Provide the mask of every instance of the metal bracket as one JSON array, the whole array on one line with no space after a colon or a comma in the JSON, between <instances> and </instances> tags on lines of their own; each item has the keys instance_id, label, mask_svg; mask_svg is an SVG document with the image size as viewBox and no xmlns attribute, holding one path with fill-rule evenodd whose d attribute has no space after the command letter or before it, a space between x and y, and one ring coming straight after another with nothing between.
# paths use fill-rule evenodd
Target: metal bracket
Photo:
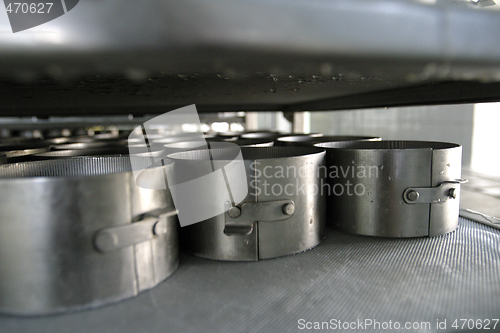
<instances>
[{"instance_id":1,"label":"metal bracket","mask_svg":"<svg viewBox=\"0 0 500 333\"><path fill-rule=\"evenodd\" d=\"M158 217L150 217L140 221L113 227L103 229L97 232L94 238L94 245L97 250L104 253L110 252L152 239L156 235L162 235L168 233L167 224L168 218L177 214L176 210L163 214Z\"/></svg>"},{"instance_id":2,"label":"metal bracket","mask_svg":"<svg viewBox=\"0 0 500 333\"><path fill-rule=\"evenodd\" d=\"M430 204L441 203L445 202L449 199L456 199L458 195L459 191L459 185L468 181L460 178L456 180L446 181L435 187L415 188L414 187L408 188L404 191L403 196L404 201L408 204Z\"/></svg>"},{"instance_id":3,"label":"metal bracket","mask_svg":"<svg viewBox=\"0 0 500 333\"><path fill-rule=\"evenodd\" d=\"M255 222L271 222L287 220L293 216L295 211L295 206L293 200L276 200L278 201L256 202L243 203L241 206L232 206L225 214L225 224L224 233L227 235L247 235L251 233Z\"/></svg>"}]
</instances>

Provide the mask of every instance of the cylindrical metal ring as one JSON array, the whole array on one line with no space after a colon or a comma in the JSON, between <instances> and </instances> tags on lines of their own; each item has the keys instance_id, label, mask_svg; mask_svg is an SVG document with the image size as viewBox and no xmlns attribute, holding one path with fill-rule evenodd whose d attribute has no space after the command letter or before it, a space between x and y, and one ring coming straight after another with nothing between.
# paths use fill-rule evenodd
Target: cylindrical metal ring
<instances>
[{"instance_id":1,"label":"cylindrical metal ring","mask_svg":"<svg viewBox=\"0 0 500 333\"><path fill-rule=\"evenodd\" d=\"M152 190L141 186L142 182L150 182L163 177L164 171L162 167L146 169L135 181L128 157L90 157L8 164L0 166L0 256L0 312L22 315L40 315L94 307L126 299L155 286L174 272L178 264L177 231L175 212L169 190ZM144 159L144 167L148 166L150 159Z\"/></svg>"},{"instance_id":2,"label":"cylindrical metal ring","mask_svg":"<svg viewBox=\"0 0 500 333\"><path fill-rule=\"evenodd\" d=\"M227 203L212 202L213 205L228 205L225 213L195 224L181 228L181 233L186 249L201 257L219 260L236 261L252 261L283 256L301 252L315 247L324 238L325 210L325 197L319 194L323 181L318 172L324 165L325 150L311 147L253 147L241 149L246 177L239 182L248 186L248 194L241 202ZM214 149L208 154L198 151L188 151L168 156L173 162L172 167L181 171L197 167L201 160L213 161L215 165L225 165L224 150ZM210 200L217 200L217 193L206 193ZM234 188L234 184L228 183L228 189Z\"/></svg>"},{"instance_id":3,"label":"cylindrical metal ring","mask_svg":"<svg viewBox=\"0 0 500 333\"><path fill-rule=\"evenodd\" d=\"M324 189L328 195L327 221L333 227L356 234L387 237L416 237L441 235L454 230L458 225L460 180L461 172L461 145L451 143L414 141L372 141L368 142L344 142L320 143L315 146L327 149L327 165L328 187ZM452 189L456 193L453 198L449 194Z\"/></svg>"}]
</instances>

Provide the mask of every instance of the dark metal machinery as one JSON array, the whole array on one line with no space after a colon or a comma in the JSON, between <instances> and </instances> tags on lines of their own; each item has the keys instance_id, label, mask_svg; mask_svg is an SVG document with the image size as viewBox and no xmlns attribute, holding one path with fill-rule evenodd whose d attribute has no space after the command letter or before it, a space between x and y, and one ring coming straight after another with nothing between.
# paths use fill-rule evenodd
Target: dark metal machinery
<instances>
[{"instance_id":1,"label":"dark metal machinery","mask_svg":"<svg viewBox=\"0 0 500 333\"><path fill-rule=\"evenodd\" d=\"M500 101L500 12L493 1L441 0L181 0L147 0L143 1L83 0L68 13L39 27L13 34L4 10L0 8L0 125L11 130L65 128L76 129L90 125L108 124L131 126L178 107L195 104L204 117L221 111L283 111L288 118L293 112L355 109L359 108ZM171 270L153 280L160 285L132 299L98 309L48 317L25 318L0 315L0 332L83 332L92 331L149 332L206 331L228 332L295 331L304 322L339 320L352 322L365 317L380 322L431 321L432 326L421 331L436 331L439 320L448 320L447 332L455 318L492 319L500 313L500 260L498 231L460 216L457 230L442 236L406 239L375 238L350 234L327 228L325 241L312 250L289 257L252 262L220 262L199 258L181 251L179 269L163 283L159 283ZM125 299L150 286L119 294L113 299ZM69 293L71 287L53 286ZM0 156L1 164L10 156ZM64 151L49 154L65 155Z\"/></svg>"},{"instance_id":2,"label":"dark metal machinery","mask_svg":"<svg viewBox=\"0 0 500 333\"><path fill-rule=\"evenodd\" d=\"M253 1L225 0L150 1L129 3L113 0L100 1L83 1L68 14L29 31L12 34L5 13L0 15L0 88L1 114L5 116L105 115L114 114L149 114L195 103L201 111L243 110L298 111L327 110L383 106L491 101L499 100L500 22L496 6L481 7L454 0L433 2L413 0L312 1L258 0Z\"/></svg>"}]
</instances>

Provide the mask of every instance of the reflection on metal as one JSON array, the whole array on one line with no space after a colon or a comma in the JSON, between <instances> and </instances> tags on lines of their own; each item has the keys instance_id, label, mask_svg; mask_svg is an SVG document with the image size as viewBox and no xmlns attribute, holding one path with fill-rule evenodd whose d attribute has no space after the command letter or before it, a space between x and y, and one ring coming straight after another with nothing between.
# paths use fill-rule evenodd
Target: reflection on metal
<instances>
[{"instance_id":1,"label":"reflection on metal","mask_svg":"<svg viewBox=\"0 0 500 333\"><path fill-rule=\"evenodd\" d=\"M283 135L283 134L277 132L265 131L260 131L258 132L250 132L241 134L240 137L242 139L268 139L273 140Z\"/></svg>"},{"instance_id":2,"label":"reflection on metal","mask_svg":"<svg viewBox=\"0 0 500 333\"><path fill-rule=\"evenodd\" d=\"M240 147L269 147L274 145L274 141L271 139L259 139L243 138L244 137L237 139L228 139L225 141L233 143L239 146Z\"/></svg>"},{"instance_id":3,"label":"reflection on metal","mask_svg":"<svg viewBox=\"0 0 500 333\"><path fill-rule=\"evenodd\" d=\"M0 166L0 222L0 252L2 262L0 270L0 312L22 315L41 315L95 307L126 299L155 286L174 272L178 264L177 225L173 204L168 190L147 190L136 185L128 157L75 157L70 159L7 164ZM147 170L152 174L144 174L143 178L153 178L155 173L164 173L163 167Z\"/></svg>"},{"instance_id":4,"label":"reflection on metal","mask_svg":"<svg viewBox=\"0 0 500 333\"><path fill-rule=\"evenodd\" d=\"M299 135L295 135L284 136L277 138L275 144L278 146L312 146L317 143L328 142L363 141L379 141L382 139L380 137L366 136L352 136L348 135L328 136Z\"/></svg>"},{"instance_id":5,"label":"reflection on metal","mask_svg":"<svg viewBox=\"0 0 500 333\"><path fill-rule=\"evenodd\" d=\"M126 142L122 142L109 140L100 140L102 141L82 142L63 144L52 147L56 150L71 150L88 149L92 149L108 147L126 147Z\"/></svg>"},{"instance_id":6,"label":"reflection on metal","mask_svg":"<svg viewBox=\"0 0 500 333\"><path fill-rule=\"evenodd\" d=\"M459 200L461 165L461 146L451 143L416 141L371 141L369 142L343 142L319 143L314 146L326 148L327 152L328 178L328 221L332 226L348 232L364 235L388 237L414 237L442 235L456 229L458 221Z\"/></svg>"},{"instance_id":7,"label":"reflection on metal","mask_svg":"<svg viewBox=\"0 0 500 333\"><path fill-rule=\"evenodd\" d=\"M57 150L40 153L35 155L31 156L31 160L43 160L58 159L62 159L79 156L103 156L110 155L108 156L117 155L128 155L129 151L127 147L105 147L100 148L86 149L64 150Z\"/></svg>"}]
</instances>

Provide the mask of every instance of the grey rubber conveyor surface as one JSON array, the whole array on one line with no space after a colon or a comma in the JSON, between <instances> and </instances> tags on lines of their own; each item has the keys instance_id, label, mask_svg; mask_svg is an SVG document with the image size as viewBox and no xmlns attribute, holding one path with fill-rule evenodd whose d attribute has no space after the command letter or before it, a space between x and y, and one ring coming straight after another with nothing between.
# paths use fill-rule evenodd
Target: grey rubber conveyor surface
<instances>
[{"instance_id":1,"label":"grey rubber conveyor surface","mask_svg":"<svg viewBox=\"0 0 500 333\"><path fill-rule=\"evenodd\" d=\"M358 236L327 229L327 238L316 248L301 254L281 258L248 263L220 262L197 258L187 253L182 254L180 267L172 276L152 290L144 292L135 298L98 309L55 316L31 318L0 316L0 332L121 332L297 332L300 318L308 322L337 320L354 321L370 318L378 321L407 322L423 321L431 323L431 331L436 331L436 320L447 320L447 331L458 332L451 326L453 319L491 319L500 317L500 231L460 217L459 227L455 232L435 238L393 239ZM500 330L500 322L495 329Z\"/></svg>"}]
</instances>

